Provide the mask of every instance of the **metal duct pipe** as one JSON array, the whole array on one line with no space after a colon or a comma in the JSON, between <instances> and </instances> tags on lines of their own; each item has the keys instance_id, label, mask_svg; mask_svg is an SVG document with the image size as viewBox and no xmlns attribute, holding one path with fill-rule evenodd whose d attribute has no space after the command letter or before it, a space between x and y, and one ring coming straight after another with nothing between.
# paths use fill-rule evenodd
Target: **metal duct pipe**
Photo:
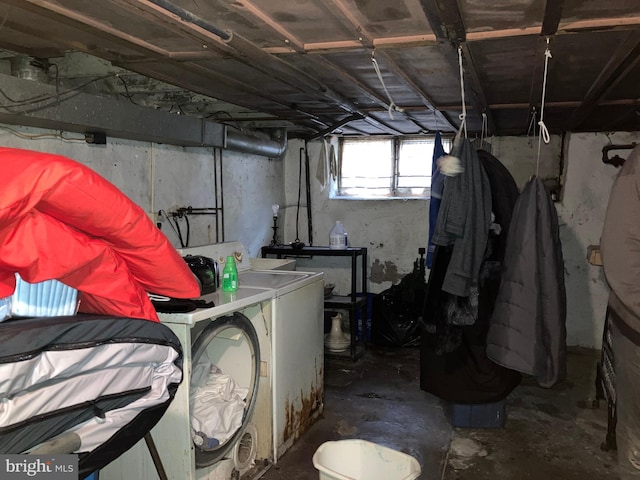
<instances>
[{"instance_id":1,"label":"metal duct pipe","mask_svg":"<svg viewBox=\"0 0 640 480\"><path fill-rule=\"evenodd\" d=\"M183 146L224 148L274 158L283 155L287 147L286 129L276 129L270 139L229 131L227 126L201 118L184 115L176 115L109 98L78 92L73 90L58 92L53 86L0 73L0 83L6 96L21 101L27 98L42 98L28 107L0 100L0 123L70 131L80 133L99 132L111 137Z\"/></svg>"},{"instance_id":2,"label":"metal duct pipe","mask_svg":"<svg viewBox=\"0 0 640 480\"><path fill-rule=\"evenodd\" d=\"M9 59L11 68L11 75L22 79L34 81L42 83L47 83L49 82L46 65L43 61L24 55L18 55Z\"/></svg>"},{"instance_id":3,"label":"metal duct pipe","mask_svg":"<svg viewBox=\"0 0 640 480\"><path fill-rule=\"evenodd\" d=\"M282 156L286 150L288 142L286 130L282 129L277 129L271 140L267 139L263 139L229 130L226 128L226 135L225 148L231 150L273 158L278 158Z\"/></svg>"}]
</instances>

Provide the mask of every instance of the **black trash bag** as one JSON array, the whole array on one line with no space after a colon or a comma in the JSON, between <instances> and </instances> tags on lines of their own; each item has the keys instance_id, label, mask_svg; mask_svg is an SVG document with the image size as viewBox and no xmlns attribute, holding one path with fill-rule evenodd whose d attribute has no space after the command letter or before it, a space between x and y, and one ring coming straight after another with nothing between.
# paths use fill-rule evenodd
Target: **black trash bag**
<instances>
[{"instance_id":1,"label":"black trash bag","mask_svg":"<svg viewBox=\"0 0 640 480\"><path fill-rule=\"evenodd\" d=\"M372 309L371 341L375 346L400 347L418 346L420 342L422 322L422 313L426 289L424 260L422 256L414 262L413 271L402 279L398 285L394 285L377 295L373 298Z\"/></svg>"}]
</instances>

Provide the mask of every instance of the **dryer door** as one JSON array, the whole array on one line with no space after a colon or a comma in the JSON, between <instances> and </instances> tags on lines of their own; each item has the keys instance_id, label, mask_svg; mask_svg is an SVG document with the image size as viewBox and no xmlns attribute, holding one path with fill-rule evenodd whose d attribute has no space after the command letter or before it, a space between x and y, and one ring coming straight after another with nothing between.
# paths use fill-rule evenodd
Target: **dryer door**
<instances>
[{"instance_id":1,"label":"dryer door","mask_svg":"<svg viewBox=\"0 0 640 480\"><path fill-rule=\"evenodd\" d=\"M194 340L192 346L191 413L191 423L194 434L195 454L196 467L203 467L214 464L226 456L244 434L256 404L260 371L260 352L258 336L252 323L245 315L237 312L212 320ZM228 426L235 423L233 430L229 431ZM238 407L237 398L243 405ZM199 412L205 413L200 417Z\"/></svg>"}]
</instances>

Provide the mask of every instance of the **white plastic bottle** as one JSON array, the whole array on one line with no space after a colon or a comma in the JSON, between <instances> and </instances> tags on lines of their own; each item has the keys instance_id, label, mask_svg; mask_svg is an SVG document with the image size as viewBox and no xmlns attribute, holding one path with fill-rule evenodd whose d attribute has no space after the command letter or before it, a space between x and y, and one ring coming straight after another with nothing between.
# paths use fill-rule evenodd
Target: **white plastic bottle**
<instances>
[{"instance_id":1,"label":"white plastic bottle","mask_svg":"<svg viewBox=\"0 0 640 480\"><path fill-rule=\"evenodd\" d=\"M342 224L341 221L336 221L336 223L330 232L329 239L330 240L329 245L330 249L341 250L347 248L348 244L347 237L347 233Z\"/></svg>"}]
</instances>

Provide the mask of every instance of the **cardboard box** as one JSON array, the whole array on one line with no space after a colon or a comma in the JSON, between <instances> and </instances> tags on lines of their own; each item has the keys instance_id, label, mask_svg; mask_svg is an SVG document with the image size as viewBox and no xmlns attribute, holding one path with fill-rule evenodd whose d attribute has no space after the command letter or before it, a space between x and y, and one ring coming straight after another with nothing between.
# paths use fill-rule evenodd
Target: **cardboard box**
<instances>
[{"instance_id":1,"label":"cardboard box","mask_svg":"<svg viewBox=\"0 0 640 480\"><path fill-rule=\"evenodd\" d=\"M596 266L601 266L603 265L601 256L600 247L599 245L590 245L587 249L587 258L589 263Z\"/></svg>"}]
</instances>

